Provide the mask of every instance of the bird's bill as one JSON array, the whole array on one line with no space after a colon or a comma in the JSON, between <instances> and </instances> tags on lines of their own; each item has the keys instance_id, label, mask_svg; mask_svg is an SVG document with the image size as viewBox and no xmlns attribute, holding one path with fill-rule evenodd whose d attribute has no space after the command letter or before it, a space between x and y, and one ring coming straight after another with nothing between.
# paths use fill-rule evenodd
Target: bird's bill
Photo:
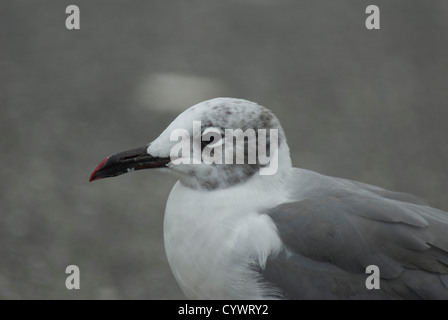
<instances>
[{"instance_id":1,"label":"bird's bill","mask_svg":"<svg viewBox=\"0 0 448 320\"><path fill-rule=\"evenodd\" d=\"M147 146L142 146L144 147L137 148L112 155L108 157L99 163L90 176L89 182L105 178L112 177L138 170L165 167L170 162L170 158L165 158L155 157L147 153Z\"/></svg>"}]
</instances>

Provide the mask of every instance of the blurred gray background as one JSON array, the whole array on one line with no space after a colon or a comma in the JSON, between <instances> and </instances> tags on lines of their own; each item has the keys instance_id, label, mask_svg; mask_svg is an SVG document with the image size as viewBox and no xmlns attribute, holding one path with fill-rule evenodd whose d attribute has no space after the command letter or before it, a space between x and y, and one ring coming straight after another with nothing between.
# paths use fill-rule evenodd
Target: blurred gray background
<instances>
[{"instance_id":1,"label":"blurred gray background","mask_svg":"<svg viewBox=\"0 0 448 320\"><path fill-rule=\"evenodd\" d=\"M172 276L164 254L162 227L165 202L175 179L159 172L144 171L88 184L89 173L105 156L148 143L162 131L180 111L197 102L219 96L239 97L255 101L273 110L281 121L288 137L294 165L334 176L349 178L421 196L435 207L448 210L447 176L448 96L448 1L261 0L83 1L31 1L1 0L0 5L0 144L1 152L0 185L0 299L178 299L184 296ZM365 7L374 3L381 8L381 30L370 31L365 28ZM70 31L65 28L65 7L70 4L78 5L81 12L81 30ZM70 264L79 265L81 272L81 290L65 289L65 267Z\"/></svg>"}]
</instances>

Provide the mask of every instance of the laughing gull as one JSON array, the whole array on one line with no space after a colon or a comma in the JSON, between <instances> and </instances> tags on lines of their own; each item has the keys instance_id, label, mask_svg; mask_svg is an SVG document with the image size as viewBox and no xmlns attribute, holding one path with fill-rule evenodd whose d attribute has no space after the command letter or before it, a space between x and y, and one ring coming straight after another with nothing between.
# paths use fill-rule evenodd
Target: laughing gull
<instances>
[{"instance_id":1,"label":"laughing gull","mask_svg":"<svg viewBox=\"0 0 448 320\"><path fill-rule=\"evenodd\" d=\"M179 115L157 139L143 147L115 154L102 161L91 174L90 181L114 176L140 169L157 168L177 174L179 180L172 189L167 202L164 221L164 238L167 257L174 276L187 297L194 299L448 299L448 213L428 206L425 202L413 195L390 191L368 184L324 175L292 166L285 134L277 118L270 110L250 101L231 98L215 98L191 107ZM193 138L193 121L201 121L201 133L211 128L223 133L225 129L278 129L278 146L271 155L278 156L278 167L276 173L262 175L260 171L265 165L258 161L254 164L185 163L175 164L169 152L179 142L169 138L174 129L183 129ZM366 286L369 266L377 266L378 286L373 288Z\"/></svg>"}]
</instances>

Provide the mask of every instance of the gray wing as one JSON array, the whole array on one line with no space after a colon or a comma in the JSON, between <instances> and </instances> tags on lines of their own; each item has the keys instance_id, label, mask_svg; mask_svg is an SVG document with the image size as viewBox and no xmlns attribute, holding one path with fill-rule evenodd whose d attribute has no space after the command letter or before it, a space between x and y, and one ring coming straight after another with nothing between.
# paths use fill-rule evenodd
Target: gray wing
<instances>
[{"instance_id":1,"label":"gray wing","mask_svg":"<svg viewBox=\"0 0 448 320\"><path fill-rule=\"evenodd\" d=\"M269 257L265 268L260 271L263 278L280 291L284 298L302 299L448 299L448 213L423 205L422 201L411 195L402 194L355 182L349 182L357 187L370 192L357 192L355 188L318 188L302 200L283 204L267 212L276 225L279 235L285 246L285 250L274 256ZM378 265L381 277L380 289L368 290L365 285L366 278L370 275L365 273L368 265Z\"/></svg>"}]
</instances>

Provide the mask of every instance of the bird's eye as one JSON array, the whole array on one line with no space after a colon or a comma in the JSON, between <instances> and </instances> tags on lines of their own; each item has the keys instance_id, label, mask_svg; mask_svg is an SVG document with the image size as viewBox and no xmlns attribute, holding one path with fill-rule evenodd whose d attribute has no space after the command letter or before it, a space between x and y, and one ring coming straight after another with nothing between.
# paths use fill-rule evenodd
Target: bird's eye
<instances>
[{"instance_id":1,"label":"bird's eye","mask_svg":"<svg viewBox=\"0 0 448 320\"><path fill-rule=\"evenodd\" d=\"M201 141L201 146L203 150L207 145L208 145L215 142L218 142L220 137L223 138L223 130L222 130L219 128L209 127L204 130L202 134L202 139L205 141Z\"/></svg>"},{"instance_id":2,"label":"bird's eye","mask_svg":"<svg viewBox=\"0 0 448 320\"><path fill-rule=\"evenodd\" d=\"M214 141L214 136L211 136L209 141L201 141L201 148L204 149L205 147L206 146Z\"/></svg>"}]
</instances>

